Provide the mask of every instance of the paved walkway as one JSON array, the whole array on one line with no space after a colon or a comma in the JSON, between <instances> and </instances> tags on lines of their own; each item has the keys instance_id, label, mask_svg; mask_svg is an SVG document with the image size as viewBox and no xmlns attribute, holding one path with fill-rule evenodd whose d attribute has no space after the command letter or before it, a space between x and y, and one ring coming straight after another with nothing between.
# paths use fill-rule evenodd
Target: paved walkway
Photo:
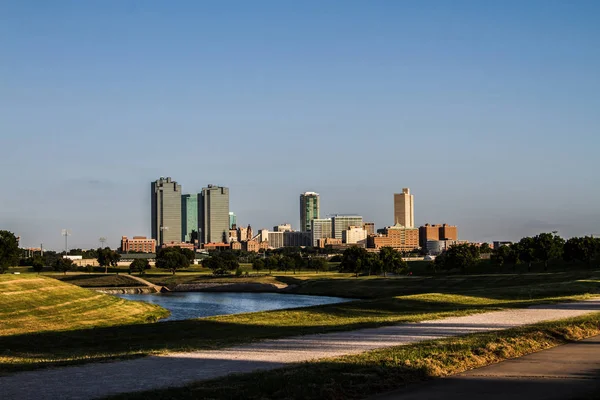
<instances>
[{"instance_id":1,"label":"paved walkway","mask_svg":"<svg viewBox=\"0 0 600 400\"><path fill-rule=\"evenodd\" d=\"M119 393L187 385L192 382L224 376L233 373L239 373L278 368L291 363L358 353L379 348L408 344L427 340L487 331L505 329L544 321L574 317L600 310L600 299L581 302L541 305L523 309L514 309L415 323L346 332L301 336L260 342L218 350L171 354L117 362L91 364L20 373L0 378L0 399L91 399Z\"/></svg>"},{"instance_id":2,"label":"paved walkway","mask_svg":"<svg viewBox=\"0 0 600 400\"><path fill-rule=\"evenodd\" d=\"M600 399L600 335L582 341L557 347L470 371L450 377L435 380L371 398L373 400L454 400L475 399L498 400L539 400Z\"/></svg>"}]
</instances>

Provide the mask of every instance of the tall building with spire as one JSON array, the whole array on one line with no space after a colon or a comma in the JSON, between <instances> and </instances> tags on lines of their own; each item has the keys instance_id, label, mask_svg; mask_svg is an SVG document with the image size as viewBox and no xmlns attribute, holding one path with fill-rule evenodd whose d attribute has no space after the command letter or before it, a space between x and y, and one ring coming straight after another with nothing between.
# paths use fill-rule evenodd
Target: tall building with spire
<instances>
[{"instance_id":1,"label":"tall building with spire","mask_svg":"<svg viewBox=\"0 0 600 400\"><path fill-rule=\"evenodd\" d=\"M181 197L181 185L178 184L169 177L165 178L162 177L156 181L151 183L151 228L152 238L155 239L159 246L171 242L181 242L182 236L181 207L182 202Z\"/></svg>"},{"instance_id":2,"label":"tall building with spire","mask_svg":"<svg viewBox=\"0 0 600 400\"><path fill-rule=\"evenodd\" d=\"M394 194L394 225L398 224L403 226L407 228L414 228L414 196L410 194L410 188L403 188L402 193Z\"/></svg>"},{"instance_id":3,"label":"tall building with spire","mask_svg":"<svg viewBox=\"0 0 600 400\"><path fill-rule=\"evenodd\" d=\"M320 198L318 193L312 192L305 192L300 195L300 230L304 232L311 231L311 221L314 219L318 219L320 214Z\"/></svg>"}]
</instances>

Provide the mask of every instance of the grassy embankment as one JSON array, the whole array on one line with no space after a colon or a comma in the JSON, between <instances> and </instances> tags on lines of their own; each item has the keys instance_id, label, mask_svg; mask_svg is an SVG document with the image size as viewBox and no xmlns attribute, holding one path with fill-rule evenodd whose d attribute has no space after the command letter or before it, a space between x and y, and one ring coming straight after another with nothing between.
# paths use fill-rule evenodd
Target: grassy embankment
<instances>
[{"instance_id":1,"label":"grassy embankment","mask_svg":"<svg viewBox=\"0 0 600 400\"><path fill-rule=\"evenodd\" d=\"M86 288L111 287L137 287L144 286L144 284L125 275L103 274L78 274L74 275L61 275L53 276L55 279L78 286Z\"/></svg>"},{"instance_id":2,"label":"grassy embankment","mask_svg":"<svg viewBox=\"0 0 600 400\"><path fill-rule=\"evenodd\" d=\"M173 388L115 396L110 399L126 399L130 400L222 398L233 399L304 399L308 400L335 399L360 399L379 393L402 388L409 384L454 374L534 352L600 334L600 312L572 319L549 322L504 331L469 335L461 337L429 341L411 345L393 347L355 355L304 363L274 370L237 375L197 383L181 388Z\"/></svg>"},{"instance_id":3,"label":"grassy embankment","mask_svg":"<svg viewBox=\"0 0 600 400\"><path fill-rule=\"evenodd\" d=\"M92 327L108 327L118 325L143 323L157 320L168 315L167 311L157 306L145 303L129 301L112 296L106 295L61 282L57 280L35 275L0 275L0 341L18 337L22 341L27 339L30 335L59 334L68 330L84 331ZM13 354L18 351L20 344L0 345L0 367L13 361ZM35 362L25 357L19 357L20 363ZM47 347L57 344L47 343Z\"/></svg>"},{"instance_id":4,"label":"grassy embankment","mask_svg":"<svg viewBox=\"0 0 600 400\"><path fill-rule=\"evenodd\" d=\"M538 274L524 278L525 285L521 286L503 276L481 277L474 281L465 279L449 282L447 278L429 280L407 279L330 279L310 280L306 282L308 289L326 280L338 290L345 286L345 291L366 297L374 291L380 298L298 309L272 311L150 324L138 323L93 329L83 329L8 336L0 336L0 372L12 371L66 363L74 363L171 351L214 348L232 345L259 339L284 337L302 334L338 331L462 315L505 308L522 307L543 302L561 301L585 298L600 291L600 274ZM375 290L373 285L380 285L380 291Z\"/></svg>"}]
</instances>

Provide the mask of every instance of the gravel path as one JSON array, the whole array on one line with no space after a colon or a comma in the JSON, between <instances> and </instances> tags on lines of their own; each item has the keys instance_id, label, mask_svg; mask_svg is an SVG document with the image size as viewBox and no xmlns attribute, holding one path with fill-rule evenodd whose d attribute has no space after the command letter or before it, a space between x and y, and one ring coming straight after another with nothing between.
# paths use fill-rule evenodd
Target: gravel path
<instances>
[{"instance_id":1,"label":"gravel path","mask_svg":"<svg viewBox=\"0 0 600 400\"><path fill-rule=\"evenodd\" d=\"M600 310L600 298L581 302L541 305L523 309L514 309L407 324L345 332L301 336L260 342L218 350L171 354L160 356L153 356L127 361L81 365L20 373L0 378L0 399L86 399L102 397L113 394L185 385L195 381L219 377L234 373L242 373L281 367L287 364L323 358L354 354L375 349L479 332L505 329L544 321L574 317Z\"/></svg>"}]
</instances>

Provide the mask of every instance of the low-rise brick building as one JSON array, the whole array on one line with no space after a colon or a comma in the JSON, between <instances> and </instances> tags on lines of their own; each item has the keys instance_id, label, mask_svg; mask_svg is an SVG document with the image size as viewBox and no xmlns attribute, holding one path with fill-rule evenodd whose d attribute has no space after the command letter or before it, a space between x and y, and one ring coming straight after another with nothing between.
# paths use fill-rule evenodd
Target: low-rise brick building
<instances>
[{"instance_id":1,"label":"low-rise brick building","mask_svg":"<svg viewBox=\"0 0 600 400\"><path fill-rule=\"evenodd\" d=\"M383 247L391 247L399 251L411 251L419 248L419 229L415 228L407 228L401 225L397 224L393 226L385 228L382 234L368 236L367 241L367 247L376 249L380 249Z\"/></svg>"},{"instance_id":2,"label":"low-rise brick building","mask_svg":"<svg viewBox=\"0 0 600 400\"><path fill-rule=\"evenodd\" d=\"M145 236L134 236L131 240L126 236L122 236L121 245L121 251L124 253L133 252L152 253L156 253L156 239L149 239Z\"/></svg>"}]
</instances>

